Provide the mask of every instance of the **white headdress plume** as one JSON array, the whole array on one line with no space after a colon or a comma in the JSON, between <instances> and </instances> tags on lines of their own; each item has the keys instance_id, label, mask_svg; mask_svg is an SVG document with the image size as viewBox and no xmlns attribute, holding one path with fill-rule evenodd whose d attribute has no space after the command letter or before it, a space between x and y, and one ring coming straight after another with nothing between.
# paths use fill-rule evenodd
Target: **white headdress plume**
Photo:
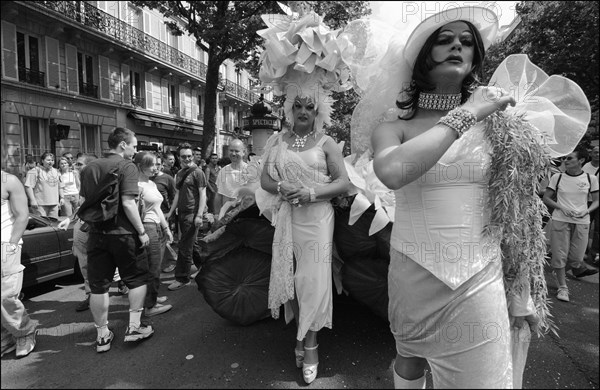
<instances>
[{"instance_id":1,"label":"white headdress plume","mask_svg":"<svg viewBox=\"0 0 600 390\"><path fill-rule=\"evenodd\" d=\"M261 65L259 76L264 85L272 86L275 95L285 95L284 111L287 118L293 118L291 111L294 99L298 97L310 98L316 105L318 114L315 120L316 131L322 131L323 125L330 123L331 106L333 102L330 94L334 91L343 91L353 88L350 79L350 70L344 59L354 54L354 47L347 38L341 36L341 30L332 30L323 23L323 17L308 9L303 2L292 2L298 12L280 3L279 4L286 14L275 14L261 15L268 28L256 32L265 39L264 50L261 56Z\"/></svg>"}]
</instances>

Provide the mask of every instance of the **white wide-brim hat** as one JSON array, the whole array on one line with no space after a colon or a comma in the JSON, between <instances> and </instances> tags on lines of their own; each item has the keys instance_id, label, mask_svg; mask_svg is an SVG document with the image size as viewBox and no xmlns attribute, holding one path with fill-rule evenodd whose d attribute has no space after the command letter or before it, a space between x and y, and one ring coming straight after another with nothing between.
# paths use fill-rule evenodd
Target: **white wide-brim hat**
<instances>
[{"instance_id":1,"label":"white wide-brim hat","mask_svg":"<svg viewBox=\"0 0 600 390\"><path fill-rule=\"evenodd\" d=\"M450 8L435 14L425 19L413 30L406 43L404 50L404 57L411 69L414 67L418 55L428 38L439 28L449 23L459 21L464 21L472 23L479 32L483 42L484 48L487 50L494 41L497 35L499 22L496 13L492 10L488 8L477 6L466 6L462 7Z\"/></svg>"}]
</instances>

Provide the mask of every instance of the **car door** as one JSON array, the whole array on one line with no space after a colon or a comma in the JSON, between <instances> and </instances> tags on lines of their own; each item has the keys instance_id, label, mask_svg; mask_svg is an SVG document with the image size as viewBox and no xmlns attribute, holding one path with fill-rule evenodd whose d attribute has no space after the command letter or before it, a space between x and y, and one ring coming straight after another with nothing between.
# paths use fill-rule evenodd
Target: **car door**
<instances>
[{"instance_id":1,"label":"car door","mask_svg":"<svg viewBox=\"0 0 600 390\"><path fill-rule=\"evenodd\" d=\"M21 263L25 266L24 275L23 287L27 287L52 279L58 271L60 273L61 261L61 250L57 230L52 225L49 219L30 214L28 224L23 236L23 245L22 250Z\"/></svg>"},{"instance_id":2,"label":"car door","mask_svg":"<svg viewBox=\"0 0 600 390\"><path fill-rule=\"evenodd\" d=\"M72 218L67 230L58 229L56 226L58 225L58 221L52 224L55 228L57 232L59 244L60 253L61 257L60 268L61 272L65 274L70 274L74 272L75 267L74 267L77 260L73 253L73 230L75 223Z\"/></svg>"}]
</instances>

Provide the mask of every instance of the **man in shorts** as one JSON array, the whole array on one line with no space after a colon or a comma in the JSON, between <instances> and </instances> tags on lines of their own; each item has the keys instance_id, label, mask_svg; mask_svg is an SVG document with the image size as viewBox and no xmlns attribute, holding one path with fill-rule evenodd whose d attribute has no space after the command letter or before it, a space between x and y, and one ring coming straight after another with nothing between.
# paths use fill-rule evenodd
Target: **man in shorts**
<instances>
[{"instance_id":1,"label":"man in shorts","mask_svg":"<svg viewBox=\"0 0 600 390\"><path fill-rule=\"evenodd\" d=\"M97 352L107 352L110 348L114 335L108 326L109 297L108 293L116 268L118 267L121 278L129 290L129 325L126 330L124 342L129 342L141 340L151 336L154 331L152 326L141 323L141 319L146 291L146 285L150 277L149 268L145 248L149 242L149 238L144 229L136 202L138 194L138 169L131 160L136 151L137 143L135 133L128 129L116 127L108 137L109 152L102 158L90 162L81 173L81 194L87 201L101 192L101 187L114 168L118 168L119 196L118 211L116 219L91 224L87 248L88 262L88 279L91 292L90 307L98 333L96 348ZM89 207L94 212L102 211L99 200ZM85 220L84 214L80 216ZM85 209L83 204L80 209Z\"/></svg>"}]
</instances>

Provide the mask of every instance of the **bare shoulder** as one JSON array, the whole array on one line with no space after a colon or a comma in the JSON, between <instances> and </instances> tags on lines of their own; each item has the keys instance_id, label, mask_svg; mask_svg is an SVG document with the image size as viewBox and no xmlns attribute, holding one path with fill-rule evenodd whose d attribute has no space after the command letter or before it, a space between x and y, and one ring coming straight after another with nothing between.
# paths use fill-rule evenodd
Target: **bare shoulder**
<instances>
[{"instance_id":1,"label":"bare shoulder","mask_svg":"<svg viewBox=\"0 0 600 390\"><path fill-rule=\"evenodd\" d=\"M385 122L380 123L375 129L371 137L371 141L374 152L375 152L388 147L402 144L405 138L405 135L409 128L409 124L404 120L397 119L393 121Z\"/></svg>"},{"instance_id":2,"label":"bare shoulder","mask_svg":"<svg viewBox=\"0 0 600 390\"><path fill-rule=\"evenodd\" d=\"M7 186L11 187L18 183L19 184L21 184L20 180L14 175L4 171L2 171L2 175L1 179L2 183L2 186Z\"/></svg>"},{"instance_id":3,"label":"bare shoulder","mask_svg":"<svg viewBox=\"0 0 600 390\"><path fill-rule=\"evenodd\" d=\"M8 194L13 192L19 190L19 186L23 187L22 186L21 182L16 176L6 172L2 171L1 181L2 187L2 199L8 199Z\"/></svg>"},{"instance_id":4,"label":"bare shoulder","mask_svg":"<svg viewBox=\"0 0 600 390\"><path fill-rule=\"evenodd\" d=\"M324 134L323 136L324 140L322 144L323 149L327 154L332 153L339 153L341 156L342 152L337 143L331 136Z\"/></svg>"}]
</instances>

